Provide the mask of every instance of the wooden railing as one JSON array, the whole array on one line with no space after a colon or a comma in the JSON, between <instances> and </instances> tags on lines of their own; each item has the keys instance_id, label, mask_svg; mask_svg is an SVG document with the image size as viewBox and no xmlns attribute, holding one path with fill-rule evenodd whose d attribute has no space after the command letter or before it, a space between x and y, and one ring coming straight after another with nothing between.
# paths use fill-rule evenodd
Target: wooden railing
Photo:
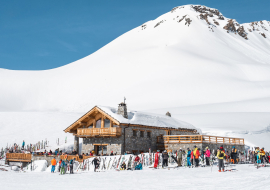
<instances>
[{"instance_id":1,"label":"wooden railing","mask_svg":"<svg viewBox=\"0 0 270 190\"><path fill-rule=\"evenodd\" d=\"M169 135L167 136L163 136L163 140L165 144L168 143L206 143L225 144L235 144L244 145L244 140L243 138L239 138L221 137L216 136L198 135Z\"/></svg>"},{"instance_id":2,"label":"wooden railing","mask_svg":"<svg viewBox=\"0 0 270 190\"><path fill-rule=\"evenodd\" d=\"M117 127L111 127L109 128L81 128L77 129L77 135L80 136L120 136L121 134L121 128Z\"/></svg>"},{"instance_id":3,"label":"wooden railing","mask_svg":"<svg viewBox=\"0 0 270 190\"><path fill-rule=\"evenodd\" d=\"M60 159L64 160L67 159L69 160L74 159L72 160L76 159L76 161L81 162L86 159L93 157L94 156L85 156L85 154L81 160L78 155L62 155L61 154Z\"/></svg>"},{"instance_id":4,"label":"wooden railing","mask_svg":"<svg viewBox=\"0 0 270 190\"><path fill-rule=\"evenodd\" d=\"M6 155L6 159L7 161L22 162L31 162L31 158L32 158L31 154L17 153L7 153Z\"/></svg>"}]
</instances>

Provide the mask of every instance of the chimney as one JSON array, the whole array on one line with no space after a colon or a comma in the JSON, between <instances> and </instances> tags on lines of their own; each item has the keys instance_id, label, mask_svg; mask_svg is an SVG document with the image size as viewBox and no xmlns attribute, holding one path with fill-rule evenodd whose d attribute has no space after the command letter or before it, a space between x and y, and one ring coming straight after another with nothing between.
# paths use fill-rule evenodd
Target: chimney
<instances>
[{"instance_id":1,"label":"chimney","mask_svg":"<svg viewBox=\"0 0 270 190\"><path fill-rule=\"evenodd\" d=\"M126 104L123 102L118 105L118 109L117 114L121 115L125 118L128 119L127 108Z\"/></svg>"},{"instance_id":2,"label":"chimney","mask_svg":"<svg viewBox=\"0 0 270 190\"><path fill-rule=\"evenodd\" d=\"M166 115L167 116L171 117L171 113L169 112L167 112Z\"/></svg>"}]
</instances>

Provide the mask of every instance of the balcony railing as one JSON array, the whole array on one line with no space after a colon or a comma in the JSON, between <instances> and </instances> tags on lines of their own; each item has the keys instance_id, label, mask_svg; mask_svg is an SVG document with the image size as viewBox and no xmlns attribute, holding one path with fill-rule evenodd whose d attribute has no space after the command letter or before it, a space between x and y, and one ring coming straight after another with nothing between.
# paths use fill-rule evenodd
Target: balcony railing
<instances>
[{"instance_id":1,"label":"balcony railing","mask_svg":"<svg viewBox=\"0 0 270 190\"><path fill-rule=\"evenodd\" d=\"M121 128L119 127L112 127L108 128L81 128L77 129L77 136L84 136L88 137L87 136L91 137L98 136L121 136Z\"/></svg>"},{"instance_id":2,"label":"balcony railing","mask_svg":"<svg viewBox=\"0 0 270 190\"><path fill-rule=\"evenodd\" d=\"M231 144L240 145L244 145L244 140L243 138L239 138L221 137L214 136L200 135L170 135L166 136L163 136L163 140L165 144L176 143L205 143L224 144Z\"/></svg>"},{"instance_id":3,"label":"balcony railing","mask_svg":"<svg viewBox=\"0 0 270 190\"><path fill-rule=\"evenodd\" d=\"M21 162L31 162L31 158L32 158L31 154L17 153L7 153L6 155L6 159L7 161L11 161L18 162L18 161Z\"/></svg>"}]
</instances>

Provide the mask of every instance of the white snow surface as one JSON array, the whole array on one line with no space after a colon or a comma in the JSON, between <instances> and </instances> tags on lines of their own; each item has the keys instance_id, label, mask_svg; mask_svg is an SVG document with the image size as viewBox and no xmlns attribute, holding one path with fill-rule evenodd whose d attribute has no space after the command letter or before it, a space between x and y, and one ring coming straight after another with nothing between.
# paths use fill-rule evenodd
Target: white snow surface
<instances>
[{"instance_id":1,"label":"white snow surface","mask_svg":"<svg viewBox=\"0 0 270 190\"><path fill-rule=\"evenodd\" d=\"M185 121L200 129L205 133L210 134L244 137L250 145L266 146L270 150L269 130L270 116L270 22L264 20L260 22L240 24L233 20L237 29L242 25L247 35L248 41L233 31L228 33L223 28L230 19L224 16L224 20L219 20L217 16L208 17L210 25L204 20L200 19L200 13L195 11L190 5L177 7L172 11L133 29L122 35L94 53L84 58L59 68L41 71L19 71L0 69L0 148L15 142L21 144L23 139L28 143L35 143L42 140L48 139L52 146L59 137L62 143L67 136L69 145L73 143L73 136L62 132L63 130L95 105L106 105L114 107L123 100L123 96L126 96L128 109L135 110L144 110L164 115L168 110L174 118ZM179 22L183 16L192 20L189 27L185 19ZM214 19L219 22L219 26L214 23ZM266 39L261 35L265 33Z\"/></svg>"},{"instance_id":2,"label":"white snow surface","mask_svg":"<svg viewBox=\"0 0 270 190\"><path fill-rule=\"evenodd\" d=\"M121 115L117 114L117 109L112 107L100 106L96 106L99 108L109 115L111 116L121 123L132 124L142 125L147 126L164 127L173 128L181 128L196 129L193 125L183 121L178 120L172 117L166 116L167 115L155 114L146 112L127 110L128 114L128 118L127 119L125 118ZM196 130L201 133L200 128Z\"/></svg>"},{"instance_id":3,"label":"white snow surface","mask_svg":"<svg viewBox=\"0 0 270 190\"><path fill-rule=\"evenodd\" d=\"M139 171L110 171L102 172L84 171L74 172L74 174L59 175L59 173L39 172L26 172L26 173L10 171L0 171L1 189L6 190L22 189L33 190L38 189L42 190L53 189L63 189L67 190L80 189L131 189L162 189L166 188L171 189L207 189L211 190L222 189L266 189L270 184L270 167L256 169L254 165L236 165L237 172L223 172L219 173L217 166L213 166L211 173L211 167L171 169L157 169L145 168Z\"/></svg>"}]
</instances>

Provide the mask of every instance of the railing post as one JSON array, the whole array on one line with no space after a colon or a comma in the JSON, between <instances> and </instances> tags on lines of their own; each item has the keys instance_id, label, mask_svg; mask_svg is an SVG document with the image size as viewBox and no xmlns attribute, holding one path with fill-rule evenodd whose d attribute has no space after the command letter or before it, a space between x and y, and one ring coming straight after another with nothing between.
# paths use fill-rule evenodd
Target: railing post
<instances>
[{"instance_id":1,"label":"railing post","mask_svg":"<svg viewBox=\"0 0 270 190\"><path fill-rule=\"evenodd\" d=\"M216 138L216 144L217 142L217 136Z\"/></svg>"},{"instance_id":2,"label":"railing post","mask_svg":"<svg viewBox=\"0 0 270 190\"><path fill-rule=\"evenodd\" d=\"M203 141L203 136L201 134L201 144Z\"/></svg>"},{"instance_id":3,"label":"railing post","mask_svg":"<svg viewBox=\"0 0 270 190\"><path fill-rule=\"evenodd\" d=\"M209 137L209 144L210 142L210 135Z\"/></svg>"}]
</instances>

